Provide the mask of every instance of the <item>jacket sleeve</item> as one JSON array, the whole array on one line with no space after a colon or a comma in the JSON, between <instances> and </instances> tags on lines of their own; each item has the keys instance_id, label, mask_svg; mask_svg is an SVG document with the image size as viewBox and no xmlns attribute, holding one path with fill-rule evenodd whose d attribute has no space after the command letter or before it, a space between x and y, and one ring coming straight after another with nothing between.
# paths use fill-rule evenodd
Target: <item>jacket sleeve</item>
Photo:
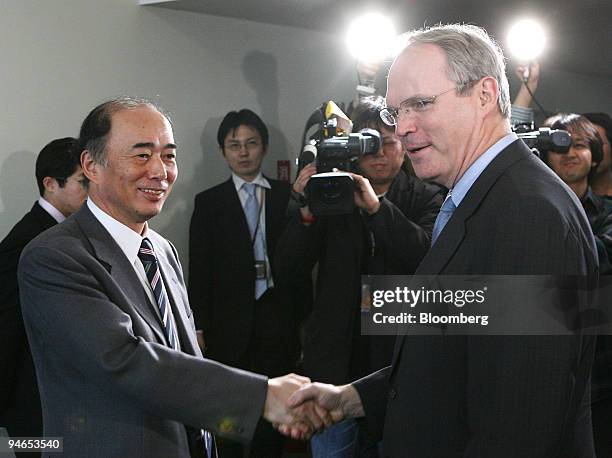
<instances>
[{"instance_id":1,"label":"jacket sleeve","mask_svg":"<svg viewBox=\"0 0 612 458\"><path fill-rule=\"evenodd\" d=\"M416 211L419 216L413 221L419 226L425 230L430 239L437 216L446 194L446 189L434 185L428 185L417 199L416 206Z\"/></svg>"},{"instance_id":2,"label":"jacket sleeve","mask_svg":"<svg viewBox=\"0 0 612 458\"><path fill-rule=\"evenodd\" d=\"M74 247L55 248L39 245L25 251L19 266L19 282L24 319L38 371L66 375L66 383L79 387L96 386L120 402L127 402L150 414L214 432L224 431L230 438L246 442L251 439L263 410L267 389L266 377L228 367L216 362L174 350L158 343L149 341L135 333L129 313L111 299L118 286L112 277L97 259ZM230 432L223 428L229 418L236 426ZM41 390L49 379L41 376ZM63 361L58 368L56 361Z\"/></svg>"},{"instance_id":3,"label":"jacket sleeve","mask_svg":"<svg viewBox=\"0 0 612 458\"><path fill-rule=\"evenodd\" d=\"M289 221L283 233L277 243L274 254L276 268L275 277L280 282L291 285L294 279L299 279L310 275L313 268L319 257L321 239L321 235L324 230L325 223L324 219L317 219L314 223L307 226L302 223L299 210L295 210L289 218Z\"/></svg>"},{"instance_id":4,"label":"jacket sleeve","mask_svg":"<svg viewBox=\"0 0 612 458\"><path fill-rule=\"evenodd\" d=\"M2 376L0 380L0 412L4 410L10 401L14 390L19 361L23 356L23 349L27 347L27 341L22 319L19 301L19 294L17 282L17 268L20 254L26 244L9 240L10 234L0 245L0 283L2 287L0 291L0 339L0 372Z\"/></svg>"},{"instance_id":5,"label":"jacket sleeve","mask_svg":"<svg viewBox=\"0 0 612 458\"><path fill-rule=\"evenodd\" d=\"M598 223L592 226L594 236L596 244L597 251L600 269L600 274L612 274L612 211L610 211L607 215L603 215Z\"/></svg>"},{"instance_id":6,"label":"jacket sleeve","mask_svg":"<svg viewBox=\"0 0 612 458\"><path fill-rule=\"evenodd\" d=\"M213 281L211 247L215 242L212 230L210 209L207 209L205 203L202 199L196 198L194 210L191 220L189 235L189 281L188 291L190 304L193 310L196 328L203 331L206 338L208 328L211 322L210 309L212 302Z\"/></svg>"},{"instance_id":7,"label":"jacket sleeve","mask_svg":"<svg viewBox=\"0 0 612 458\"><path fill-rule=\"evenodd\" d=\"M389 394L389 377L391 370L391 365L356 381L352 382L352 384L359 394L363 408L366 416L360 422L362 427L364 427L368 437L377 442L382 440L386 412L387 398Z\"/></svg>"},{"instance_id":8,"label":"jacket sleeve","mask_svg":"<svg viewBox=\"0 0 612 458\"><path fill-rule=\"evenodd\" d=\"M368 270L370 273L379 274L391 273L396 274L412 274L429 249L430 241L426 230L406 217L396 206L387 199L383 198L378 212L374 215L366 218L367 224L372 236L373 251L372 264Z\"/></svg>"}]
</instances>

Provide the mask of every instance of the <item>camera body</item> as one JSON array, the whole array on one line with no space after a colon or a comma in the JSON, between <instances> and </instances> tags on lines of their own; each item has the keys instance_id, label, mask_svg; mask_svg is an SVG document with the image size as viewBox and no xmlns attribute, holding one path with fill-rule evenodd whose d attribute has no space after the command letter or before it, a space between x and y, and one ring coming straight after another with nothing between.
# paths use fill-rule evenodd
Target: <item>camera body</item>
<instances>
[{"instance_id":1,"label":"camera body","mask_svg":"<svg viewBox=\"0 0 612 458\"><path fill-rule=\"evenodd\" d=\"M523 140L531 150L546 162L546 155L548 151L554 151L558 153L565 154L569 151L572 141L571 136L566 130L552 130L546 127L534 130L532 125L519 124L513 128L519 138Z\"/></svg>"},{"instance_id":2,"label":"camera body","mask_svg":"<svg viewBox=\"0 0 612 458\"><path fill-rule=\"evenodd\" d=\"M379 150L381 143L380 134L372 129L364 129L359 133L352 133L347 136L332 136L328 138L313 138L306 144L299 159L300 168L314 160L317 168L317 174L311 177L305 189L306 198L311 212L315 215L336 215L352 213L355 206L353 193L354 189L353 179L348 172L360 173L359 158L366 154L376 154ZM327 125L324 131L336 132Z\"/></svg>"}]
</instances>

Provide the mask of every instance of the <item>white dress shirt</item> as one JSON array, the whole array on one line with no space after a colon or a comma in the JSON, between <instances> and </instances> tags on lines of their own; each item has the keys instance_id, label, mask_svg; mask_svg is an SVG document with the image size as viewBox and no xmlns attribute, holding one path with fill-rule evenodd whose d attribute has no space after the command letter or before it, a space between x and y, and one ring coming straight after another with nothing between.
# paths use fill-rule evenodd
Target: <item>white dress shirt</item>
<instances>
[{"instance_id":1,"label":"white dress shirt","mask_svg":"<svg viewBox=\"0 0 612 458\"><path fill-rule=\"evenodd\" d=\"M265 191L271 189L271 185L265 177L263 177L261 170L251 183L258 185L256 196L261 209L259 219L259 230L262 231L264 242L264 248L268 288L272 288L274 284L271 272L271 268L267 251L266 221L265 214L266 210L265 205ZM249 195L242 185L248 182L232 172L232 179L239 197L244 212L246 202Z\"/></svg>"},{"instance_id":2,"label":"white dress shirt","mask_svg":"<svg viewBox=\"0 0 612 458\"><path fill-rule=\"evenodd\" d=\"M66 218L62 213L49 202L41 196L38 200L38 204L57 221L58 224L64 221Z\"/></svg>"},{"instance_id":3,"label":"white dress shirt","mask_svg":"<svg viewBox=\"0 0 612 458\"><path fill-rule=\"evenodd\" d=\"M143 239L147 236L148 226L146 223L142 235L138 233L109 215L101 209L88 197L87 202L88 207L93 214L109 233L118 245L134 269L152 305L157 317L161 320L161 315L151 286L148 280L142 263L138 255L139 250ZM168 313L172 318L171 322L174 328L174 334L178 339L178 334L171 306L168 306ZM154 240L150 239L149 240L157 254L159 247L155 246ZM170 304L170 297L166 291L166 296ZM163 281L161 285L165 288Z\"/></svg>"}]
</instances>

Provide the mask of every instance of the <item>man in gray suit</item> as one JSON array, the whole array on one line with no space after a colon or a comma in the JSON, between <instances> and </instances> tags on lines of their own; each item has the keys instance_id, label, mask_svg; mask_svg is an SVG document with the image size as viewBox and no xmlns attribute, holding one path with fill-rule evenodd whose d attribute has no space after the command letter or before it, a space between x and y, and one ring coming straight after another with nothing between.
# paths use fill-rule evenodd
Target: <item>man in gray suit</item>
<instances>
[{"instance_id":1,"label":"man in gray suit","mask_svg":"<svg viewBox=\"0 0 612 458\"><path fill-rule=\"evenodd\" d=\"M64 437L64 456L137 457L164 457L212 456L214 448L210 433L221 434L245 442L249 441L261 416L272 422L291 422L303 418L303 432L321 426L315 414L308 419L285 409L284 399L308 379L292 375L271 379L203 359L199 349L178 255L173 245L148 227L147 221L160 212L177 176L176 147L169 119L150 102L124 98L106 102L93 109L82 124L80 135L82 169L89 186L89 199L79 212L34 240L25 248L18 270L25 327L31 344L41 395L45 436Z\"/></svg>"}]
</instances>

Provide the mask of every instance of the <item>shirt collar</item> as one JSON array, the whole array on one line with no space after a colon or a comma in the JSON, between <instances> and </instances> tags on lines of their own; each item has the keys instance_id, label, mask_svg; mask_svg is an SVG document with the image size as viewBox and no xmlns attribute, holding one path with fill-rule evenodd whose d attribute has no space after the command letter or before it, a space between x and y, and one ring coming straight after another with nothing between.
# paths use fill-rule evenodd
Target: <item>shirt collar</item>
<instances>
[{"instance_id":1,"label":"shirt collar","mask_svg":"<svg viewBox=\"0 0 612 458\"><path fill-rule=\"evenodd\" d=\"M449 191L454 204L457 208L463 199L477 179L490 163L509 145L518 139L517 135L513 131L504 136L485 151L466 171L453 188Z\"/></svg>"},{"instance_id":2,"label":"shirt collar","mask_svg":"<svg viewBox=\"0 0 612 458\"><path fill-rule=\"evenodd\" d=\"M60 211L49 202L41 196L38 200L38 204L48 213L59 223L63 222L66 218Z\"/></svg>"},{"instance_id":3,"label":"shirt collar","mask_svg":"<svg viewBox=\"0 0 612 458\"><path fill-rule=\"evenodd\" d=\"M581 200L583 205L586 209L590 205L596 212L600 212L602 202L592 191L591 187L589 185L585 194Z\"/></svg>"},{"instance_id":4,"label":"shirt collar","mask_svg":"<svg viewBox=\"0 0 612 458\"><path fill-rule=\"evenodd\" d=\"M145 222L145 227L143 231L143 235L139 234L133 230L112 217L102 210L88 197L87 202L88 207L94 215L104 227L119 246L132 265L136 261L141 244L148 231L148 226Z\"/></svg>"},{"instance_id":5,"label":"shirt collar","mask_svg":"<svg viewBox=\"0 0 612 458\"><path fill-rule=\"evenodd\" d=\"M250 182L265 188L270 189L272 188L268 181L263 175L260 170L255 179ZM232 179L234 183L236 190L239 191L242 189L243 184L247 182L247 181L232 172Z\"/></svg>"}]
</instances>

